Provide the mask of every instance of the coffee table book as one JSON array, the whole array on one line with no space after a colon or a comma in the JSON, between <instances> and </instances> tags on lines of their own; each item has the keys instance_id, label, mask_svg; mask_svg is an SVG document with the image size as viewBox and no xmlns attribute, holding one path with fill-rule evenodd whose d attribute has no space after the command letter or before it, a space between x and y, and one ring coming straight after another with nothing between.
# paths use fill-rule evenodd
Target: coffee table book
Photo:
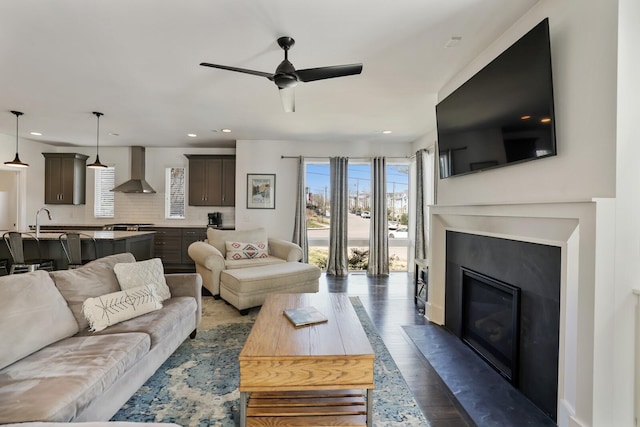
<instances>
[{"instance_id":1,"label":"coffee table book","mask_svg":"<svg viewBox=\"0 0 640 427\"><path fill-rule=\"evenodd\" d=\"M304 307L284 310L284 314L287 318L296 328L310 325L314 324L327 322L328 318L314 307L310 306Z\"/></svg>"}]
</instances>

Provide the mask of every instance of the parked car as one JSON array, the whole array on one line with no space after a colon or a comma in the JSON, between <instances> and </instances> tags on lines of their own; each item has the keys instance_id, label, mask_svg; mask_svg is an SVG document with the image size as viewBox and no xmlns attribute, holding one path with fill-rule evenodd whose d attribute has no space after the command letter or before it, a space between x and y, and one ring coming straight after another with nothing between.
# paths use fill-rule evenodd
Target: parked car
<instances>
[{"instance_id":1,"label":"parked car","mask_svg":"<svg viewBox=\"0 0 640 427\"><path fill-rule=\"evenodd\" d=\"M371 218L370 212L368 211L362 211L361 216L361 218Z\"/></svg>"},{"instance_id":2,"label":"parked car","mask_svg":"<svg viewBox=\"0 0 640 427\"><path fill-rule=\"evenodd\" d=\"M389 232L389 238L408 238L408 228L406 227L400 227L395 230Z\"/></svg>"},{"instance_id":3,"label":"parked car","mask_svg":"<svg viewBox=\"0 0 640 427\"><path fill-rule=\"evenodd\" d=\"M398 221L395 221L391 220L393 221L388 221L388 229L391 230L396 230L398 227Z\"/></svg>"}]
</instances>

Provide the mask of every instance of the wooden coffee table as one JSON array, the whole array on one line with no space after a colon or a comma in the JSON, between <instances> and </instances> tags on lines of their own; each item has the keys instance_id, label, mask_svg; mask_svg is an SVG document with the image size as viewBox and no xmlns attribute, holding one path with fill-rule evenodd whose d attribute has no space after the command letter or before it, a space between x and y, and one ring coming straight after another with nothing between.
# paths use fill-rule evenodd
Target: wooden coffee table
<instances>
[{"instance_id":1,"label":"wooden coffee table","mask_svg":"<svg viewBox=\"0 0 640 427\"><path fill-rule=\"evenodd\" d=\"M262 426L363 425L372 426L372 396L374 385L374 353L360 322L346 294L328 293L309 294L272 294L267 297L248 338L239 356L240 370L240 427ZM299 328L295 328L283 314L284 309L298 308L312 305L328 318L328 322Z\"/></svg>"}]
</instances>

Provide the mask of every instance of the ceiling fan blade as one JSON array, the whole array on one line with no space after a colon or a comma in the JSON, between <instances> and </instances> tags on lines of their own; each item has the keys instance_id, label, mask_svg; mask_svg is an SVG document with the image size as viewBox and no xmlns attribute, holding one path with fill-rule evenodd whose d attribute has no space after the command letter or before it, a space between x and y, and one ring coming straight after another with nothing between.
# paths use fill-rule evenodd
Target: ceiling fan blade
<instances>
[{"instance_id":1,"label":"ceiling fan blade","mask_svg":"<svg viewBox=\"0 0 640 427\"><path fill-rule=\"evenodd\" d=\"M279 88L279 92L283 106L285 112L295 112L295 87L288 87L286 88Z\"/></svg>"},{"instance_id":2,"label":"ceiling fan blade","mask_svg":"<svg viewBox=\"0 0 640 427\"><path fill-rule=\"evenodd\" d=\"M208 63L203 62L199 65L203 66L221 69L238 72L259 76L268 78L269 80L273 80L273 74L264 72L246 69L228 66Z\"/></svg>"},{"instance_id":3,"label":"ceiling fan blade","mask_svg":"<svg viewBox=\"0 0 640 427\"><path fill-rule=\"evenodd\" d=\"M305 82L346 76L360 74L364 65L361 64L351 64L345 65L331 66L298 70L295 73L300 81Z\"/></svg>"}]
</instances>

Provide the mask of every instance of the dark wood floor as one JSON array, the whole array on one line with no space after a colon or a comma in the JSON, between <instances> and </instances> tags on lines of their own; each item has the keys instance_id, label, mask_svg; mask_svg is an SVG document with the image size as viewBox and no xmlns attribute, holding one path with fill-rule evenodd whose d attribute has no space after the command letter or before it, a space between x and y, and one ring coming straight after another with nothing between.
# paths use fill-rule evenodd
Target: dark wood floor
<instances>
[{"instance_id":1,"label":"dark wood floor","mask_svg":"<svg viewBox=\"0 0 640 427\"><path fill-rule=\"evenodd\" d=\"M415 305L413 298L413 278L411 273L392 273L387 277L369 277L364 273L356 272L344 278L322 274L319 290L326 292L344 292L350 295L359 297L405 379L423 413L433 427L475 426L434 370L405 334L401 326L425 324L427 321Z\"/></svg>"}]
</instances>

